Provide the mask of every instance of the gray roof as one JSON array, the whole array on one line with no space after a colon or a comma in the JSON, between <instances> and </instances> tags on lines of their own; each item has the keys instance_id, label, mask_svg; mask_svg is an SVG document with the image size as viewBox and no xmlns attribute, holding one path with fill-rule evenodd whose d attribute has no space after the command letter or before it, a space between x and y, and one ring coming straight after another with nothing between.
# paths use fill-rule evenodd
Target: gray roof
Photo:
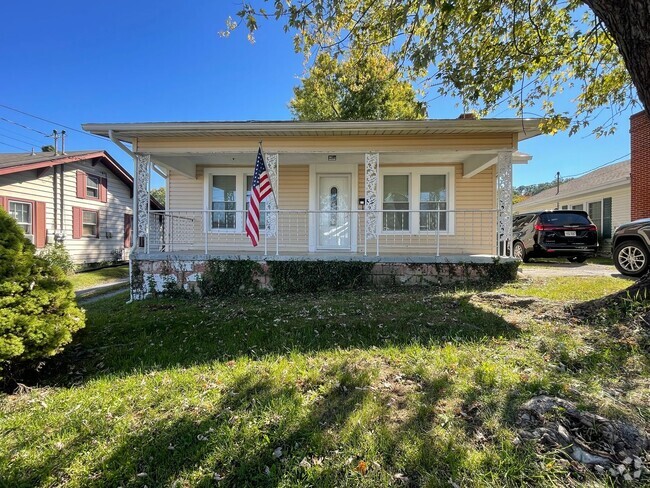
<instances>
[{"instance_id":1,"label":"gray roof","mask_svg":"<svg viewBox=\"0 0 650 488\"><path fill-rule=\"evenodd\" d=\"M56 155L52 152L38 152L33 155L30 153L0 153L0 169L13 167L49 161L54 161L65 158L81 156L85 154L95 154L104 150L88 150L86 151L70 151L65 154L60 154Z\"/></svg>"},{"instance_id":2,"label":"gray roof","mask_svg":"<svg viewBox=\"0 0 650 488\"><path fill-rule=\"evenodd\" d=\"M630 179L630 160L626 160L621 162L603 167L595 170L583 176L568 181L561 184L558 193L555 187L547 189L522 201L516 205L526 206L538 202L543 202L550 199L557 199L557 197L567 198L575 194L583 193L603 187L624 183Z\"/></svg>"}]
</instances>

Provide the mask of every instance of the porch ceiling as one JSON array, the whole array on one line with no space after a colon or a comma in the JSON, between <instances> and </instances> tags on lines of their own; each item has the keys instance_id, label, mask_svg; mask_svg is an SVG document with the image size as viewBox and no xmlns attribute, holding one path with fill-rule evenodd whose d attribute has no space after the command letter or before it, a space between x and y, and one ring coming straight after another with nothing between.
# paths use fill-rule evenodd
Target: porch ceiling
<instances>
[{"instance_id":1,"label":"porch ceiling","mask_svg":"<svg viewBox=\"0 0 650 488\"><path fill-rule=\"evenodd\" d=\"M407 152L380 152L380 164L402 164L406 165L421 164L463 164L463 178L470 178L496 163L498 151L493 149L487 150L475 150L446 150ZM180 173L190 178L196 178L196 166L214 166L218 165L245 166L252 166L255 160L256 152L182 152L174 153L166 152L150 152L152 160L164 167ZM364 152L347 153L314 151L315 152L279 152L280 165L316 164L320 165L337 164L364 164ZM513 163L525 163L532 157L516 150L513 154Z\"/></svg>"}]
</instances>

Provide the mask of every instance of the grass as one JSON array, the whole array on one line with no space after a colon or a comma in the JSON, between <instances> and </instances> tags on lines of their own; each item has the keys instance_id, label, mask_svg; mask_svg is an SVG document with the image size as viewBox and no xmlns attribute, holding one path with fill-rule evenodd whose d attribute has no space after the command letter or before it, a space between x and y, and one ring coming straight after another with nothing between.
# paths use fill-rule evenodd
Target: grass
<instances>
[{"instance_id":1,"label":"grass","mask_svg":"<svg viewBox=\"0 0 650 488\"><path fill-rule=\"evenodd\" d=\"M129 273L128 265L124 266L110 267L89 271L77 273L70 277L70 281L72 282L75 291L81 290L107 284L126 279L128 279Z\"/></svg>"},{"instance_id":2,"label":"grass","mask_svg":"<svg viewBox=\"0 0 650 488\"><path fill-rule=\"evenodd\" d=\"M451 482L464 486L577 486L583 483L608 486L609 481L586 474L575 477L564 460L515 443L514 412L519 404L541 392L561 395L602 414L629 419L644 426L650 415L650 366L640 347L629 337L619 338L598 327L560 321L537 321L533 315L476 303L471 292L409 290L348 292L317 295L256 295L217 300L164 299L126 304L127 294L95 302L87 307L88 324L71 347L44 367L38 385L28 392L0 397L0 486L22 487L43 486L234 486L449 486Z\"/></svg>"},{"instance_id":3,"label":"grass","mask_svg":"<svg viewBox=\"0 0 650 488\"><path fill-rule=\"evenodd\" d=\"M587 301L596 299L606 295L611 294L629 287L633 282L629 280L615 277L603 276L605 277L565 277L539 278L532 280L522 280L502 286L498 291L502 293L518 296L532 296L545 299L559 301Z\"/></svg>"}]
</instances>

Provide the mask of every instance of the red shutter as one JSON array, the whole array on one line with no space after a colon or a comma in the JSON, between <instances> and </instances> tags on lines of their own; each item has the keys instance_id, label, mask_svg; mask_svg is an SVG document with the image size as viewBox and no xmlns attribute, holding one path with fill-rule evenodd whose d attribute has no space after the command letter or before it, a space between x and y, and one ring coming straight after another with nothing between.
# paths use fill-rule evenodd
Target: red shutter
<instances>
[{"instance_id":1,"label":"red shutter","mask_svg":"<svg viewBox=\"0 0 650 488\"><path fill-rule=\"evenodd\" d=\"M4 210L8 211L6 199L6 197L2 196L0 196L0 208L4 209Z\"/></svg>"},{"instance_id":2,"label":"red shutter","mask_svg":"<svg viewBox=\"0 0 650 488\"><path fill-rule=\"evenodd\" d=\"M34 243L37 248L41 248L45 247L46 243L46 206L44 202L35 202L34 207L34 213L33 217L34 223L33 229L34 235Z\"/></svg>"},{"instance_id":3,"label":"red shutter","mask_svg":"<svg viewBox=\"0 0 650 488\"><path fill-rule=\"evenodd\" d=\"M129 249L132 247L132 228L133 218L132 214L124 214L124 248Z\"/></svg>"},{"instance_id":4,"label":"red shutter","mask_svg":"<svg viewBox=\"0 0 650 488\"><path fill-rule=\"evenodd\" d=\"M104 177L100 178L99 192L100 200L103 204L107 202L107 178Z\"/></svg>"},{"instance_id":5,"label":"red shutter","mask_svg":"<svg viewBox=\"0 0 650 488\"><path fill-rule=\"evenodd\" d=\"M85 172L78 170L76 173L76 194L77 198L82 199L86 199L86 180L87 176Z\"/></svg>"},{"instance_id":6,"label":"red shutter","mask_svg":"<svg viewBox=\"0 0 650 488\"><path fill-rule=\"evenodd\" d=\"M73 229L72 231L73 235L72 234L73 239L80 239L82 236L82 212L81 208L77 207L72 207L73 213L72 225Z\"/></svg>"}]
</instances>

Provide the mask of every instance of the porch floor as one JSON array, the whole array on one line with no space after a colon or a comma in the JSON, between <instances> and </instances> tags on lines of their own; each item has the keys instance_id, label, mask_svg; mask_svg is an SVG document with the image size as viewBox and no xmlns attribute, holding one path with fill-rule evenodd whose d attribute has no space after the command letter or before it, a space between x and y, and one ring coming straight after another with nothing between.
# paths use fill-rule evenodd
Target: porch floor
<instances>
[{"instance_id":1,"label":"porch floor","mask_svg":"<svg viewBox=\"0 0 650 488\"><path fill-rule=\"evenodd\" d=\"M182 260L195 261L204 261L212 259L230 260L279 261L355 261L379 263L407 263L422 264L445 263L491 263L497 260L501 262L515 262L517 258L507 257L499 257L495 255L483 254L453 254L436 256L432 255L409 255L399 254L365 255L350 253L290 253L286 252L281 255L266 255L262 253L244 253L240 254L224 253L198 253L191 251L180 251L176 252L153 252L147 253L135 252L131 253L132 260L149 261Z\"/></svg>"}]
</instances>

